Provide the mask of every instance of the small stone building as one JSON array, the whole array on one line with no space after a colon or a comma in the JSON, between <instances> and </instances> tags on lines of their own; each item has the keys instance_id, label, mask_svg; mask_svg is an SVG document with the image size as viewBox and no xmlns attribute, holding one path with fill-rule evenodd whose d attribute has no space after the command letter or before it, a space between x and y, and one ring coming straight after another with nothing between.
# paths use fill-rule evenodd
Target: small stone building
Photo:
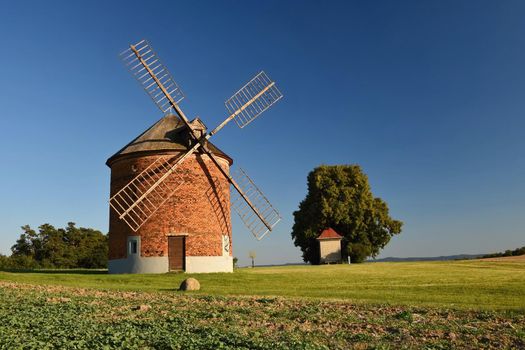
<instances>
[{"instance_id":1,"label":"small stone building","mask_svg":"<svg viewBox=\"0 0 525 350\"><path fill-rule=\"evenodd\" d=\"M319 243L320 255L320 263L340 263L342 259L341 250L341 244L342 236L337 233L336 231L331 228L326 228L317 238Z\"/></svg>"},{"instance_id":2,"label":"small stone building","mask_svg":"<svg viewBox=\"0 0 525 350\"><path fill-rule=\"evenodd\" d=\"M206 154L195 152L177 167L177 172L182 178L182 183L163 205L135 232L118 216L114 210L110 209L109 235L109 273L162 273L171 271L202 272L233 272L233 264L231 234L230 202L230 186L228 181ZM106 164L111 168L111 197L160 156L172 157L183 155L193 144L186 126L176 115L169 115L164 117L107 160ZM207 146L218 159L222 167L228 171L232 163L232 159L208 141ZM204 133L207 127L197 118L190 123L199 132ZM168 184L177 180L171 175L167 180Z\"/></svg>"}]
</instances>

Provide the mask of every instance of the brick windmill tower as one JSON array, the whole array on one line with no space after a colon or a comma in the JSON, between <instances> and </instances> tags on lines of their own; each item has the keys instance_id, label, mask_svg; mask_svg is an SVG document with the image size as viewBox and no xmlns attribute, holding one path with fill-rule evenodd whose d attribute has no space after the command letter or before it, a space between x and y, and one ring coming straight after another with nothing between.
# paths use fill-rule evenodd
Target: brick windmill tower
<instances>
[{"instance_id":1,"label":"brick windmill tower","mask_svg":"<svg viewBox=\"0 0 525 350\"><path fill-rule=\"evenodd\" d=\"M281 220L278 213L242 169L238 169L234 176L229 176L232 159L208 140L233 119L239 127L243 128L283 96L264 72L258 74L229 99L225 103L230 115L210 133L199 118L189 120L178 105L184 97L181 90L148 43L144 39L123 52L120 56L165 116L108 159L106 163L111 169L109 248L109 273L161 273L171 271L202 272L231 272L233 268L230 205L257 239L261 239ZM230 185L236 190L230 194Z\"/></svg>"}]
</instances>

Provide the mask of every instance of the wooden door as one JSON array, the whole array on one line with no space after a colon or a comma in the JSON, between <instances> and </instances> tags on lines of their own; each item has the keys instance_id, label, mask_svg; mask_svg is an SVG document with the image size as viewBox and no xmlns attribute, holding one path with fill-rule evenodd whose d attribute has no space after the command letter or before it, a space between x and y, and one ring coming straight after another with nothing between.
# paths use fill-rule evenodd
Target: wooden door
<instances>
[{"instance_id":1,"label":"wooden door","mask_svg":"<svg viewBox=\"0 0 525 350\"><path fill-rule=\"evenodd\" d=\"M185 236L169 236L168 239L168 246L169 268L170 271L178 271L185 270Z\"/></svg>"}]
</instances>

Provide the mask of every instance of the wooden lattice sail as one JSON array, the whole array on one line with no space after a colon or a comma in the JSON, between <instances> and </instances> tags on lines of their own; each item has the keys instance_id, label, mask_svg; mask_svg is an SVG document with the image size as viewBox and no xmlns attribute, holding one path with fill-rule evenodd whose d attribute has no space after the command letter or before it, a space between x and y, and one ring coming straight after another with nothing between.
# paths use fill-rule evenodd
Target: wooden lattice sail
<instances>
[{"instance_id":1,"label":"wooden lattice sail","mask_svg":"<svg viewBox=\"0 0 525 350\"><path fill-rule=\"evenodd\" d=\"M147 41L143 40L131 46L120 55L132 74L142 86L160 110L164 113L172 111L182 120L192 141L189 149L178 157L166 157L162 156L157 159L110 198L110 204L120 218L125 221L133 231L137 231L171 196L184 181L178 166L198 150L208 155L213 162L238 193L234 200L234 207L247 227L258 240L264 237L280 219L279 214L244 171L240 170L238 180L234 180L222 166L213 153L208 149L207 140L233 119L241 129L282 98L281 93L274 82L262 71L258 74L224 103L230 114L225 120L209 133L196 130L185 115L179 105L184 96L180 88Z\"/></svg>"}]
</instances>

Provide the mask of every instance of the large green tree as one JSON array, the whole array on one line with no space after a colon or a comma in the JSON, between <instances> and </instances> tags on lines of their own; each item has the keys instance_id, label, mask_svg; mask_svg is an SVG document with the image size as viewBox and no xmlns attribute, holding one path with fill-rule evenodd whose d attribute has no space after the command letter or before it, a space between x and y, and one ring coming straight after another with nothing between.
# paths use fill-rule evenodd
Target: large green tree
<instances>
[{"instance_id":1,"label":"large green tree","mask_svg":"<svg viewBox=\"0 0 525 350\"><path fill-rule=\"evenodd\" d=\"M34 230L28 225L22 227L23 232L11 249L12 253L10 260L12 268L33 268L37 267L46 268L102 268L107 267L108 245L108 237L99 231L90 228L76 227L75 223L69 222L66 228L56 228L49 224L44 224L39 227L38 232Z\"/></svg>"},{"instance_id":2,"label":"large green tree","mask_svg":"<svg viewBox=\"0 0 525 350\"><path fill-rule=\"evenodd\" d=\"M353 262L362 262L368 257L376 257L390 240L392 236L401 232L402 222L391 218L387 204L381 199L373 196L367 177L358 165L338 165L336 166L320 166L310 172L307 179L308 185L308 192L305 199L299 204L299 209L293 213L295 221L292 232L292 236L295 245L301 248L304 261L315 264L319 263L319 247L316 238L324 228L331 227L344 237L342 241L344 255L350 256Z\"/></svg>"}]
</instances>

